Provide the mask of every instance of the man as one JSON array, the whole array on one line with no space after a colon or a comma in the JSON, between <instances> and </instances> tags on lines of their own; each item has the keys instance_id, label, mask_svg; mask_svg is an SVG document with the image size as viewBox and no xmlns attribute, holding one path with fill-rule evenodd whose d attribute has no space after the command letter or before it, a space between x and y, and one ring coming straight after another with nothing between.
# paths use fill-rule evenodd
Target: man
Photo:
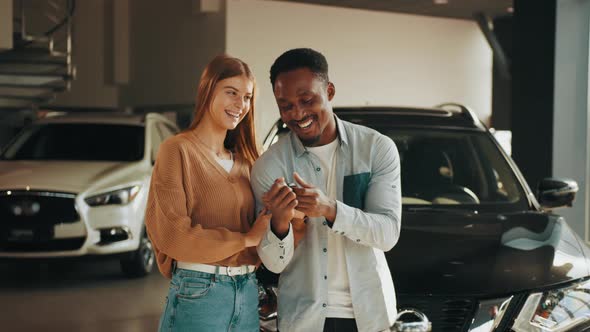
<instances>
[{"instance_id":1,"label":"man","mask_svg":"<svg viewBox=\"0 0 590 332\"><path fill-rule=\"evenodd\" d=\"M271 82L282 120L292 131L280 140L258 159L253 168L251 179L258 209L268 206L272 214L271 226L258 247L259 254L267 269L281 274L279 282L279 328L280 332L299 331L364 331L371 332L387 330L393 323L396 315L396 303L394 287L384 253L392 248L399 238L401 213L400 170L397 148L391 139L371 129L340 120L333 114L331 102L335 94L335 87L328 77L328 63L323 55L311 49L293 49L282 54L271 67ZM299 211L306 215L305 222L296 218ZM298 183L293 189L287 183Z\"/></svg>"}]
</instances>

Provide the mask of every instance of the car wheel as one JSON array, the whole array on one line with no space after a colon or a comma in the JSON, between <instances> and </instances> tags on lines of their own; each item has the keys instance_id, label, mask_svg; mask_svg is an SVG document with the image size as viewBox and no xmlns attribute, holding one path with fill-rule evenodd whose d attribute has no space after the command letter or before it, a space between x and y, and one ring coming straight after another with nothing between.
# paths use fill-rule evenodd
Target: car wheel
<instances>
[{"instance_id":1,"label":"car wheel","mask_svg":"<svg viewBox=\"0 0 590 332\"><path fill-rule=\"evenodd\" d=\"M154 264L154 254L151 242L144 229L142 233L139 246L137 250L131 253L131 257L120 261L121 268L124 274L130 277L144 277L152 271Z\"/></svg>"}]
</instances>

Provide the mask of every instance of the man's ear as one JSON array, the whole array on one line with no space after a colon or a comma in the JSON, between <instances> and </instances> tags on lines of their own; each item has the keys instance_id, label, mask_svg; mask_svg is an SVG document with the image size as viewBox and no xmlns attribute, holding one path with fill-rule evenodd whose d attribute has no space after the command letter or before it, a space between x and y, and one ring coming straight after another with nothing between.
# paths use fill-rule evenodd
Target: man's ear
<instances>
[{"instance_id":1,"label":"man's ear","mask_svg":"<svg viewBox=\"0 0 590 332\"><path fill-rule=\"evenodd\" d=\"M332 100L334 96L336 91L335 92L335 87L333 83L332 82L328 82L327 84L327 88L328 100L330 101Z\"/></svg>"}]
</instances>

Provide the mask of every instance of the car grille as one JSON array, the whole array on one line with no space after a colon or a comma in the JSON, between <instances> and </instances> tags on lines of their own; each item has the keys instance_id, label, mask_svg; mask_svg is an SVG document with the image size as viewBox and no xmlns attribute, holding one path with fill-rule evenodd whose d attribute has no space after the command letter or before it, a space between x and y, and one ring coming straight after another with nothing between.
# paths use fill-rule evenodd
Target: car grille
<instances>
[{"instance_id":1,"label":"car grille","mask_svg":"<svg viewBox=\"0 0 590 332\"><path fill-rule=\"evenodd\" d=\"M60 239L56 239L44 241L24 242L16 242L8 241L4 239L0 240L0 251L5 252L43 252L66 251L76 250L82 247L85 240L84 236L78 238Z\"/></svg>"},{"instance_id":2,"label":"car grille","mask_svg":"<svg viewBox=\"0 0 590 332\"><path fill-rule=\"evenodd\" d=\"M85 239L82 237L70 239L53 239L54 226L58 224L78 222L80 218L75 208L75 194L71 193L48 192L42 191L0 191L0 250L8 252L56 251L80 249Z\"/></svg>"},{"instance_id":3,"label":"car grille","mask_svg":"<svg viewBox=\"0 0 590 332\"><path fill-rule=\"evenodd\" d=\"M31 191L2 191L0 194L0 218L2 224L31 225L39 226L54 225L62 223L73 223L79 220L79 216L75 208L75 194L66 193Z\"/></svg>"},{"instance_id":4,"label":"car grille","mask_svg":"<svg viewBox=\"0 0 590 332\"><path fill-rule=\"evenodd\" d=\"M420 297L412 296L406 296L398 294L397 300L398 308L412 308L417 309L425 314L432 323L432 331L437 332L456 331L467 331L474 316L476 308L476 303L475 299L440 297L434 297L424 296Z\"/></svg>"}]
</instances>

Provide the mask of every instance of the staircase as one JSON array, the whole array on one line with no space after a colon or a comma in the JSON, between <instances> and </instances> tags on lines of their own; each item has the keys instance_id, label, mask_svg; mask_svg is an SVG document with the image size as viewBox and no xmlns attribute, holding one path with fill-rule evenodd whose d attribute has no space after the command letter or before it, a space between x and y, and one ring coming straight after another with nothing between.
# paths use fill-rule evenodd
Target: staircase
<instances>
[{"instance_id":1,"label":"staircase","mask_svg":"<svg viewBox=\"0 0 590 332\"><path fill-rule=\"evenodd\" d=\"M34 110L54 99L57 93L68 90L71 82L75 77L75 67L72 63L72 18L75 8L75 0L14 0L13 23L13 49L0 53L0 109L23 110Z\"/></svg>"}]
</instances>

